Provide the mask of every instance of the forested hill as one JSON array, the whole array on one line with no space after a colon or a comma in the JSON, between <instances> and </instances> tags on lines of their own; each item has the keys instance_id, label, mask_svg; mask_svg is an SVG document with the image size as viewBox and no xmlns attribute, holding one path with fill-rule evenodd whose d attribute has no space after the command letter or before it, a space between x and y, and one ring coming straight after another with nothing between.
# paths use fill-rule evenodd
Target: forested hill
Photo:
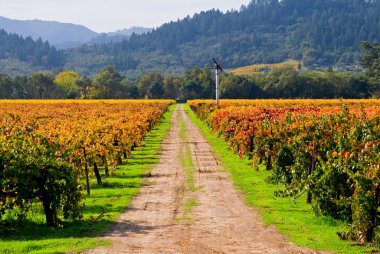
<instances>
[{"instance_id":1,"label":"forested hill","mask_svg":"<svg viewBox=\"0 0 380 254\"><path fill-rule=\"evenodd\" d=\"M54 68L60 68L64 63L64 56L62 52L57 50L47 42L45 42L40 39L34 40L30 37L25 38L19 35L11 33L8 33L2 29L0 29L0 61L12 59L18 61L37 67Z\"/></svg>"},{"instance_id":2,"label":"forested hill","mask_svg":"<svg viewBox=\"0 0 380 254\"><path fill-rule=\"evenodd\" d=\"M361 58L359 44L361 40L380 42L380 0L293 0L253 0L248 6L244 6L238 11L231 11L223 13L217 10L210 10L178 21L165 24L147 34L133 36L128 40L107 46L89 47L77 49L68 52L67 67L89 73L96 71L104 65L112 64L118 67L122 72L137 70L137 72L155 71L178 72L196 65L200 66L210 63L210 59L214 56L219 56L224 66L228 68L247 65L255 63L265 63L280 62L286 59L293 59L302 60L308 66L318 66L351 65L359 62Z\"/></svg>"},{"instance_id":3,"label":"forested hill","mask_svg":"<svg viewBox=\"0 0 380 254\"><path fill-rule=\"evenodd\" d=\"M320 66L325 67L355 65L359 63L361 58L360 41L371 41L380 42L380 0L254 0L249 4L240 9L223 13L215 9L197 14L177 21L168 23L143 35L133 35L129 38L117 43L81 47L64 51L64 59L60 62L60 54L55 52L53 48L45 46L46 52L51 50L53 57L49 58L48 64L63 69L73 70L83 75L93 75L106 66L112 65L118 68L120 72L131 77L151 71L156 71L162 73L183 73L186 69L212 63L211 58L218 57L225 69L259 63L269 63L280 62L286 59L294 59L303 61L305 65L312 68ZM35 66L44 65L45 54L39 54L41 47L35 53L18 56L18 51L10 51L3 57L16 58L21 61L32 62ZM22 49L32 53L35 47L26 47ZM30 39L24 39L31 44ZM36 42L39 46L42 42Z\"/></svg>"}]
</instances>

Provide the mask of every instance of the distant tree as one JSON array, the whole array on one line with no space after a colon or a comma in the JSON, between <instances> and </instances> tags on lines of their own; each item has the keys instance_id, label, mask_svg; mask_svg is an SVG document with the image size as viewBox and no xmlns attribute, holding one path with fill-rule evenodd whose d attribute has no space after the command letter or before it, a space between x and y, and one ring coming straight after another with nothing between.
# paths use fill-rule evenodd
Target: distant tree
<instances>
[{"instance_id":1,"label":"distant tree","mask_svg":"<svg viewBox=\"0 0 380 254\"><path fill-rule=\"evenodd\" d=\"M293 67L289 66L278 68L271 70L265 80L266 80L263 89L270 97L277 98L291 98L298 97L299 91L300 90L299 83L299 75L297 71Z\"/></svg>"},{"instance_id":2,"label":"distant tree","mask_svg":"<svg viewBox=\"0 0 380 254\"><path fill-rule=\"evenodd\" d=\"M140 93L140 97L145 98L158 98L162 97L164 92L163 89L163 76L160 74L155 72L151 72L146 74L141 77L138 78L136 83ZM158 92L160 94L155 95L154 92Z\"/></svg>"},{"instance_id":3,"label":"distant tree","mask_svg":"<svg viewBox=\"0 0 380 254\"><path fill-rule=\"evenodd\" d=\"M129 89L129 98L134 99L140 98L139 97L139 91L136 85L131 85L131 87Z\"/></svg>"},{"instance_id":4,"label":"distant tree","mask_svg":"<svg viewBox=\"0 0 380 254\"><path fill-rule=\"evenodd\" d=\"M247 77L231 75L221 77L220 88L220 97L228 99L247 99L260 98L264 97L264 93L255 83L253 79Z\"/></svg>"},{"instance_id":5,"label":"distant tree","mask_svg":"<svg viewBox=\"0 0 380 254\"><path fill-rule=\"evenodd\" d=\"M202 98L202 94L203 88L200 84L193 80L189 79L184 79L183 83L182 81L180 92L181 90L181 99L184 100L193 99L197 99Z\"/></svg>"},{"instance_id":6,"label":"distant tree","mask_svg":"<svg viewBox=\"0 0 380 254\"><path fill-rule=\"evenodd\" d=\"M164 94L163 83L161 82L155 82L151 84L148 89L148 98L151 99L158 99L162 98Z\"/></svg>"},{"instance_id":7,"label":"distant tree","mask_svg":"<svg viewBox=\"0 0 380 254\"><path fill-rule=\"evenodd\" d=\"M124 88L126 92L126 98L135 99L139 98L139 92L137 86L129 81L128 79L123 79L121 83Z\"/></svg>"},{"instance_id":8,"label":"distant tree","mask_svg":"<svg viewBox=\"0 0 380 254\"><path fill-rule=\"evenodd\" d=\"M163 84L164 92L163 98L170 99L179 99L180 90L180 86L182 81L182 77L170 75L168 75L164 77L164 78Z\"/></svg>"},{"instance_id":9,"label":"distant tree","mask_svg":"<svg viewBox=\"0 0 380 254\"><path fill-rule=\"evenodd\" d=\"M380 97L380 45L379 43L371 42L363 42L362 41L361 46L363 53L362 64L363 66L366 70L366 75L368 76L371 87L372 92L378 97Z\"/></svg>"},{"instance_id":10,"label":"distant tree","mask_svg":"<svg viewBox=\"0 0 380 254\"><path fill-rule=\"evenodd\" d=\"M312 72L308 72L310 73L306 73L300 77L299 84L300 89L299 92L299 97L302 98L321 98L325 99L334 98L335 96L335 90L333 86L329 83L325 75L324 75L320 73Z\"/></svg>"},{"instance_id":11,"label":"distant tree","mask_svg":"<svg viewBox=\"0 0 380 254\"><path fill-rule=\"evenodd\" d=\"M368 80L365 76L333 71L332 69L324 72L309 72L301 74L295 70L288 67L273 69L268 75L258 75L252 78L256 85L264 91L264 97L277 98L350 98L369 98L371 95L371 90ZM241 81L236 84L230 86L236 88Z\"/></svg>"},{"instance_id":12,"label":"distant tree","mask_svg":"<svg viewBox=\"0 0 380 254\"><path fill-rule=\"evenodd\" d=\"M80 98L84 99L89 98L88 95L89 90L91 90L92 85L92 81L86 76L82 76L84 77L80 77L76 80L76 84L78 88L80 96Z\"/></svg>"},{"instance_id":13,"label":"distant tree","mask_svg":"<svg viewBox=\"0 0 380 254\"><path fill-rule=\"evenodd\" d=\"M292 68L286 67L283 70L282 74L280 76L277 84L276 87L278 95L283 98L291 98L298 97L300 88L299 87L299 75L297 71Z\"/></svg>"},{"instance_id":14,"label":"distant tree","mask_svg":"<svg viewBox=\"0 0 380 254\"><path fill-rule=\"evenodd\" d=\"M30 90L28 84L28 77L24 76L15 76L13 79L12 84L13 82L13 88L14 94L12 97L12 98L17 99L28 99L29 97Z\"/></svg>"},{"instance_id":15,"label":"distant tree","mask_svg":"<svg viewBox=\"0 0 380 254\"><path fill-rule=\"evenodd\" d=\"M213 98L215 94L214 88L215 86L215 82L213 78L213 75L210 68L206 64L205 67L202 69L196 66L191 69L186 71L183 78L181 86L181 97L184 99L207 98Z\"/></svg>"},{"instance_id":16,"label":"distant tree","mask_svg":"<svg viewBox=\"0 0 380 254\"><path fill-rule=\"evenodd\" d=\"M366 69L367 73L367 75L371 78L375 78L380 79L380 45L379 43L371 42L361 42L361 47L363 51L362 66Z\"/></svg>"},{"instance_id":17,"label":"distant tree","mask_svg":"<svg viewBox=\"0 0 380 254\"><path fill-rule=\"evenodd\" d=\"M38 99L59 98L62 91L59 87L54 84L54 78L51 74L39 73L34 73L29 77L27 82L28 82L29 91L28 98Z\"/></svg>"},{"instance_id":18,"label":"distant tree","mask_svg":"<svg viewBox=\"0 0 380 254\"><path fill-rule=\"evenodd\" d=\"M207 65L205 65L202 72L198 76L199 81L202 87L202 98L213 98L215 95L215 84L214 75L212 72L211 68Z\"/></svg>"},{"instance_id":19,"label":"distant tree","mask_svg":"<svg viewBox=\"0 0 380 254\"><path fill-rule=\"evenodd\" d=\"M79 88L77 82L78 81L80 77L79 76L76 72L72 71L63 71L56 75L54 82L56 84L63 90L65 99L66 98L73 99L79 96Z\"/></svg>"},{"instance_id":20,"label":"distant tree","mask_svg":"<svg viewBox=\"0 0 380 254\"><path fill-rule=\"evenodd\" d=\"M120 74L115 67L109 66L101 70L98 74L94 76L93 82L94 88L93 86L92 96L96 98L104 98L108 99L112 98L116 98L118 99L127 97L127 92L125 88L121 82L123 78Z\"/></svg>"},{"instance_id":21,"label":"distant tree","mask_svg":"<svg viewBox=\"0 0 380 254\"><path fill-rule=\"evenodd\" d=\"M0 98L4 99L7 98L12 98L13 90L13 84L12 80L10 76L6 74L0 74Z\"/></svg>"},{"instance_id":22,"label":"distant tree","mask_svg":"<svg viewBox=\"0 0 380 254\"><path fill-rule=\"evenodd\" d=\"M371 92L371 86L367 77L363 75L352 75L349 79L350 89L352 92L352 98L370 98L373 92L372 90Z\"/></svg>"},{"instance_id":23,"label":"distant tree","mask_svg":"<svg viewBox=\"0 0 380 254\"><path fill-rule=\"evenodd\" d=\"M328 71L325 75L327 81L330 85L330 89L334 90L335 93L334 98L368 98L370 95L370 88L367 79L363 76L352 75L350 74L332 71Z\"/></svg>"}]
</instances>

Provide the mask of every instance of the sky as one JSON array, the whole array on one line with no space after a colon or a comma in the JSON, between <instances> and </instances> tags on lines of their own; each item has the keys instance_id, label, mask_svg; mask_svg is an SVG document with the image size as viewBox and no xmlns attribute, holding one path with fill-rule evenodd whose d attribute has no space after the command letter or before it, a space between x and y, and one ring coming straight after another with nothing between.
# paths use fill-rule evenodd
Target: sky
<instances>
[{"instance_id":1,"label":"sky","mask_svg":"<svg viewBox=\"0 0 380 254\"><path fill-rule=\"evenodd\" d=\"M246 5L251 1L247 0L0 0L0 15L7 18L25 20L36 19L78 24L83 25L97 32L110 32L134 26L153 27L157 27L164 23L181 18L214 8L223 11L234 9L239 10L242 4Z\"/></svg>"}]
</instances>

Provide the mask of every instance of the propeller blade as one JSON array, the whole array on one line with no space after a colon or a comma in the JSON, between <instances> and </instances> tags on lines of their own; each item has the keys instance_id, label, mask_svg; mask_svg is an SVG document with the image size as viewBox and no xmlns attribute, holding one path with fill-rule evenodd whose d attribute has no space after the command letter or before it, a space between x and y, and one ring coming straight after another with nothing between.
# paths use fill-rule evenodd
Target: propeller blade
<instances>
[{"instance_id":1,"label":"propeller blade","mask_svg":"<svg viewBox=\"0 0 380 254\"><path fill-rule=\"evenodd\" d=\"M215 68L222 71L223 72L224 72L221 66L217 61L217 59L216 61L214 57L213 60L215 64Z\"/></svg>"}]
</instances>

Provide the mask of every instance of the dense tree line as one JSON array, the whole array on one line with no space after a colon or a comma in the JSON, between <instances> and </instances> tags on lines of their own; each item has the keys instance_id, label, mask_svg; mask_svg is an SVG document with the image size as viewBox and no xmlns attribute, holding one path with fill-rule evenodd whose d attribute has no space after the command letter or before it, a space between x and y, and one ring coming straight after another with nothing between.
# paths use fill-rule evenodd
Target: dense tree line
<instances>
[{"instance_id":1,"label":"dense tree line","mask_svg":"<svg viewBox=\"0 0 380 254\"><path fill-rule=\"evenodd\" d=\"M257 63L271 63L280 62L286 59L295 59L302 60L308 67L329 66L337 65L342 66L358 65L361 59L360 48L360 41L364 40L380 42L380 0L354 0L306 0L302 1L292 0L254 0L247 6L242 6L240 10L233 10L223 13L218 10L212 10L189 16L176 22L170 22L144 35L133 35L127 40L113 44L78 48L66 52L67 59L66 68L81 70L82 74L91 75L106 65L113 65L130 77L153 71L161 73L182 74L186 69L211 63L212 57L219 55L223 60L223 65L227 68L242 66Z\"/></svg>"},{"instance_id":2,"label":"dense tree line","mask_svg":"<svg viewBox=\"0 0 380 254\"><path fill-rule=\"evenodd\" d=\"M19 98L23 99L30 98L36 99L59 98L84 99L95 99L148 98L152 99L169 98L184 101L188 99L209 98L215 98L215 79L213 70L206 65L204 68L195 67L186 71L184 75L164 75L154 72L147 73L137 78L135 82L128 79L115 68L110 66L103 69L92 78L80 75L72 71L64 71L54 75L47 73L35 73L30 76L17 76L13 78L6 74L0 74L0 98ZM378 95L380 90L373 77L333 71L319 72L314 71L302 73L289 66L273 69L267 74L252 76L237 76L226 73L221 74L221 98L245 98L249 99L256 98L367 98Z\"/></svg>"},{"instance_id":3,"label":"dense tree line","mask_svg":"<svg viewBox=\"0 0 380 254\"><path fill-rule=\"evenodd\" d=\"M35 73L30 76L18 76L12 77L6 74L0 74L0 99L47 99L51 98L80 99L97 99L148 98L152 99L169 98L184 100L190 98L212 98L213 94L214 80L211 70L207 65L203 69L196 67L188 71L182 76L169 75L165 76L155 72L151 72L141 76L134 82L121 75L115 67L109 66L104 68L92 78L85 76L81 76L73 71L63 71L54 76L52 73Z\"/></svg>"},{"instance_id":4,"label":"dense tree line","mask_svg":"<svg viewBox=\"0 0 380 254\"><path fill-rule=\"evenodd\" d=\"M150 72L140 76L134 82L123 76L113 65L104 68L92 78L81 76L73 71L64 71L54 75L47 73L35 73L29 76L18 76L12 77L6 74L0 74L0 98L40 99L57 98L82 99L95 99L148 98L153 99L168 98L182 100L204 98L215 98L215 86L214 71L206 64L204 68L194 67L188 70L182 75L165 75L155 72ZM326 71L303 71L285 65L281 68L272 69L269 73L253 76L235 76L225 72L221 74L220 91L221 98L245 98L249 99L256 98L359 98L380 97L380 44L373 42L361 42L363 53L362 64L366 71L366 75L337 72L330 69Z\"/></svg>"},{"instance_id":5,"label":"dense tree line","mask_svg":"<svg viewBox=\"0 0 380 254\"><path fill-rule=\"evenodd\" d=\"M345 73L332 71L322 72L308 72L300 75L296 70L289 67L282 67L284 68L275 69L269 72L268 76L260 75L253 77L248 77L228 76L221 81L221 97L224 98L327 98L367 98L371 97L373 92L366 76L362 75L356 75Z\"/></svg>"},{"instance_id":6,"label":"dense tree line","mask_svg":"<svg viewBox=\"0 0 380 254\"><path fill-rule=\"evenodd\" d=\"M36 40L36 41L29 37L24 38L16 34L9 34L1 28L0 31L0 59L16 59L20 61L29 63L33 65L49 67L51 68L56 67L62 66L64 62L63 53L52 46L48 42L44 42L40 39Z\"/></svg>"}]
</instances>

